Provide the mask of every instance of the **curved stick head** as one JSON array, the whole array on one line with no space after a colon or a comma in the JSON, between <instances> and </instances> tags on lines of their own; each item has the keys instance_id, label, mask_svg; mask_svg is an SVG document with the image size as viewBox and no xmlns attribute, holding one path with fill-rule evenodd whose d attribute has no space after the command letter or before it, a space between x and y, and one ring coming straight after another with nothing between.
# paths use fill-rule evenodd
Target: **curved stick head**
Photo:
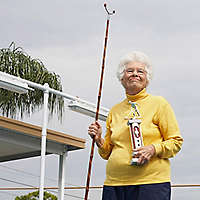
<instances>
[{"instance_id":1,"label":"curved stick head","mask_svg":"<svg viewBox=\"0 0 200 200\"><path fill-rule=\"evenodd\" d=\"M105 3L104 2L104 7L108 15L112 15L115 14L115 10L114 10L111 12L109 12L107 8L107 4Z\"/></svg>"}]
</instances>

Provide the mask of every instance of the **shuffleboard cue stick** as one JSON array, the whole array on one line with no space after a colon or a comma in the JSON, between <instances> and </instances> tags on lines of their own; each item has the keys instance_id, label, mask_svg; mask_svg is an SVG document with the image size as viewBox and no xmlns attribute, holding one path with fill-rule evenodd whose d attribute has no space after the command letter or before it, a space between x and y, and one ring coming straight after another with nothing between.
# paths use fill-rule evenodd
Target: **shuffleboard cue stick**
<instances>
[{"instance_id":1,"label":"shuffleboard cue stick","mask_svg":"<svg viewBox=\"0 0 200 200\"><path fill-rule=\"evenodd\" d=\"M114 14L115 13L114 9L112 13L109 12L106 6L106 2L104 5L104 7L107 13L106 29L104 45L103 55L102 64L101 75L100 80L99 91L98 95L97 106L95 120L98 121L99 110L100 106L101 95L103 82L104 69L105 63L106 51L108 36L109 24L110 20L110 16ZM92 142L90 156L88 171L87 178L85 193L85 197L84 200L87 200L88 198L89 189L90 179L91 173L92 163L94 152L95 139L93 137Z\"/></svg>"}]
</instances>

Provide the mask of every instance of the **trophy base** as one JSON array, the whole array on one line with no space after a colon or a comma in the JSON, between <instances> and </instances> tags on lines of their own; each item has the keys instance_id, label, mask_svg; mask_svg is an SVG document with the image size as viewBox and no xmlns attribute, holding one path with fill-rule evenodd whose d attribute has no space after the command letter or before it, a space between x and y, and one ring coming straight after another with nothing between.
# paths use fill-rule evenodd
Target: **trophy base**
<instances>
[{"instance_id":1,"label":"trophy base","mask_svg":"<svg viewBox=\"0 0 200 200\"><path fill-rule=\"evenodd\" d=\"M138 165L138 158L132 158L131 163L129 164L134 165Z\"/></svg>"}]
</instances>

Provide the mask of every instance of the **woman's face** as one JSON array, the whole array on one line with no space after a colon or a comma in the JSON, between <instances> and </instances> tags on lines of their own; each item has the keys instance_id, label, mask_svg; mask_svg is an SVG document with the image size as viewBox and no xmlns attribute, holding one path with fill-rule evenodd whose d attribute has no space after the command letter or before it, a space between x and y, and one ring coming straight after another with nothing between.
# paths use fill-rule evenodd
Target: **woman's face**
<instances>
[{"instance_id":1,"label":"woman's face","mask_svg":"<svg viewBox=\"0 0 200 200\"><path fill-rule=\"evenodd\" d=\"M135 61L127 64L125 69L124 74L121 80L121 82L126 91L127 94L134 95L138 93L147 86L148 82L147 77L147 73L145 69L145 64L144 64L140 62Z\"/></svg>"}]
</instances>

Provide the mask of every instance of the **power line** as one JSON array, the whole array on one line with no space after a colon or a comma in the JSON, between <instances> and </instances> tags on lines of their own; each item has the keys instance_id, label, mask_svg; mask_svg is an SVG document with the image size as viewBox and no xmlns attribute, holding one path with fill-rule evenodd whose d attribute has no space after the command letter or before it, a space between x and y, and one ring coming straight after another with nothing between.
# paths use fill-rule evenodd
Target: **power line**
<instances>
[{"instance_id":1,"label":"power line","mask_svg":"<svg viewBox=\"0 0 200 200\"><path fill-rule=\"evenodd\" d=\"M0 181L1 180L13 183L21 185L35 188L34 186L27 184L15 181L7 179L0 177Z\"/></svg>"},{"instance_id":2,"label":"power line","mask_svg":"<svg viewBox=\"0 0 200 200\"><path fill-rule=\"evenodd\" d=\"M2 165L0 165L0 167L11 170L12 171L18 172L23 174L31 176L35 178L39 178L41 176L28 172L27 172L23 170L10 167ZM33 185L26 184L16 181L15 181L8 179L0 177L0 181L1 180L14 183L17 184L30 187L31 188L39 189L38 187L34 187ZM84 199L84 198L77 196L69 194L64 193L65 196L69 196L74 198L83 199ZM53 182L57 182L57 180L56 179L46 178L46 179L51 181ZM66 184L77 187L79 186L74 184L68 183ZM50 192L58 193L59 192L53 191ZM48 189L47 189L47 190L51 191Z\"/></svg>"},{"instance_id":3,"label":"power line","mask_svg":"<svg viewBox=\"0 0 200 200\"><path fill-rule=\"evenodd\" d=\"M35 178L39 178L41 176L37 175L33 174L34 173L26 172L26 171L14 168L5 166L4 165L0 165L0 167L1 167L12 170L12 171L19 172L23 174L29 175ZM21 185L31 187L33 190L33 188L38 189L40 188L36 187L35 187L31 185L25 184L20 182L14 181L8 179L2 178L0 176L0 180L2 180L10 182ZM80 199L84 199L81 197L69 194L67 194L65 193L64 195ZM57 182L57 180L49 178L46 178L46 179L51 181L53 182ZM66 183L69 185L75 186L79 187L77 185ZM53 191L50 192L58 193L59 192ZM47 190L51 191L48 189L47 189Z\"/></svg>"},{"instance_id":4,"label":"power line","mask_svg":"<svg viewBox=\"0 0 200 200\"><path fill-rule=\"evenodd\" d=\"M40 176L29 172L23 170L10 167L2 165L0 165L0 167L7 169L9 169L13 171L19 172L23 174L29 175L35 178L40 178ZM50 178L46 178L44 179L49 180L53 182L57 182L58 180ZM68 185L75 186L79 186L74 184L69 183L65 183Z\"/></svg>"},{"instance_id":5,"label":"power line","mask_svg":"<svg viewBox=\"0 0 200 200\"><path fill-rule=\"evenodd\" d=\"M36 187L35 187L31 185L23 183L16 181L11 180L4 178L0 177L0 181L1 180L13 183L21 185L30 187L30 188L38 190L40 188ZM69 194L64 193L65 196L68 196L79 199L84 199L84 198L77 196ZM46 190L48 190L52 192L58 193L59 192L49 190L52 188L46 188ZM2 190L1 188L0 190Z\"/></svg>"}]
</instances>

